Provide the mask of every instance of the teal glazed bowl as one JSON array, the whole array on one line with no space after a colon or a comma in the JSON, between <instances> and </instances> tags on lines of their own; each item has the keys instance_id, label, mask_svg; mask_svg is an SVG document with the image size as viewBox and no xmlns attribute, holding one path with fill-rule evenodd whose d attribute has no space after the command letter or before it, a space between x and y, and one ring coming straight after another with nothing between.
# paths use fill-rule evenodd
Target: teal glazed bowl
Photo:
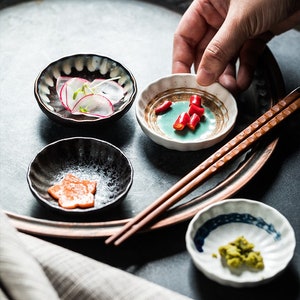
<instances>
[{"instance_id":1,"label":"teal glazed bowl","mask_svg":"<svg viewBox=\"0 0 300 300\"><path fill-rule=\"evenodd\" d=\"M194 151L210 147L218 143L224 139L234 127L238 112L236 102L233 96L223 87L220 84L216 83L206 87L198 85L196 81L196 76L192 74L174 74L159 79L151 83L142 91L141 95L136 104L136 117L139 124L145 134L156 143L170 149L181 151ZM189 109L189 98L194 95L199 95L202 99L202 106L205 110L204 115L200 122L194 130L190 130L186 127L182 131L174 130L173 125L180 114ZM158 114L154 111L165 101L171 101L173 105L164 113Z\"/></svg>"}]
</instances>

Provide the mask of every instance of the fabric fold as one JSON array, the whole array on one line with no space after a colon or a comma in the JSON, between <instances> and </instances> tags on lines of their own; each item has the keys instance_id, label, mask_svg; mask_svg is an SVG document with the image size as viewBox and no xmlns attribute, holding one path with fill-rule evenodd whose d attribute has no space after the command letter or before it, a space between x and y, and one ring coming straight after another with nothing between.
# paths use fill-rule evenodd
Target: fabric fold
<instances>
[{"instance_id":1,"label":"fabric fold","mask_svg":"<svg viewBox=\"0 0 300 300\"><path fill-rule=\"evenodd\" d=\"M16 300L21 300L28 299L32 300L51 299L55 300L59 298L55 290L52 286L48 278L38 263L26 249L20 239L15 228L10 225L8 218L4 213L0 211L0 281L1 293L6 296L7 299Z\"/></svg>"},{"instance_id":2,"label":"fabric fold","mask_svg":"<svg viewBox=\"0 0 300 300\"><path fill-rule=\"evenodd\" d=\"M145 300L150 299L165 300L188 300L189 298L129 273L87 257L81 254L72 251L35 237L23 233L19 233L16 229L12 227L7 216L0 212L0 298L12 300L54 300L58 299L67 300L76 300L80 299L89 300Z\"/></svg>"},{"instance_id":3,"label":"fabric fold","mask_svg":"<svg viewBox=\"0 0 300 300\"><path fill-rule=\"evenodd\" d=\"M21 234L21 238L28 249L38 261L45 271L45 273L51 281L53 286L59 295L61 299L110 300L122 299L127 300L167 299L180 300L187 300L188 298L172 291L141 278L103 263L96 261L81 254L65 249L61 247L25 234Z\"/></svg>"}]
</instances>

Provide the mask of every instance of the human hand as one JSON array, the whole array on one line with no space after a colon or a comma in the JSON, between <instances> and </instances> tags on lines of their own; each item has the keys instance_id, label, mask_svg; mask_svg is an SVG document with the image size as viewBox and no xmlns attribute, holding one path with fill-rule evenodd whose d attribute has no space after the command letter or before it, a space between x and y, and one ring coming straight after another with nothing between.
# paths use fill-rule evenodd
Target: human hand
<instances>
[{"instance_id":1,"label":"human hand","mask_svg":"<svg viewBox=\"0 0 300 300\"><path fill-rule=\"evenodd\" d=\"M233 92L243 91L250 85L257 61L269 40L274 36L290 29L300 22L300 0L194 0L183 16L174 35L172 73L189 73L193 64L197 75L197 80L200 85L208 85L217 81ZM239 67L236 72L236 62L239 58Z\"/></svg>"}]
</instances>

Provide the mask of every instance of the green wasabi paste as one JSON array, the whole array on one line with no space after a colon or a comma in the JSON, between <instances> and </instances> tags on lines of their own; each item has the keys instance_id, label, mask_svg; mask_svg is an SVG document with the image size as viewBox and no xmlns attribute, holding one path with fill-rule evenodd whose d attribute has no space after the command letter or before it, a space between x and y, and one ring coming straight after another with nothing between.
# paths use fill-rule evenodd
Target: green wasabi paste
<instances>
[{"instance_id":1,"label":"green wasabi paste","mask_svg":"<svg viewBox=\"0 0 300 300\"><path fill-rule=\"evenodd\" d=\"M228 243L227 245L221 246L218 249L221 256L226 262L228 266L233 268L237 268L244 264L249 267L255 269L260 270L264 268L264 263L263 258L259 251L254 251L254 244L247 241L244 236L240 236L233 241Z\"/></svg>"}]
</instances>

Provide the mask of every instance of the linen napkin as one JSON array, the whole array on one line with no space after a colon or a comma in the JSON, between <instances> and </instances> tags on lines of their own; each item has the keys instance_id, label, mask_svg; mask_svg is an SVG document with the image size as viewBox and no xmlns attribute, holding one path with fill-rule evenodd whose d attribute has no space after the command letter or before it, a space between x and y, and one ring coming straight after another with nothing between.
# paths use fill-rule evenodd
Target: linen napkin
<instances>
[{"instance_id":1,"label":"linen napkin","mask_svg":"<svg viewBox=\"0 0 300 300\"><path fill-rule=\"evenodd\" d=\"M80 254L23 233L18 233L16 229L12 227L7 216L0 212L0 299L27 300L43 299L48 300L64 299L69 300L95 300L113 300L111 299L134 300L161 299L188 300L189 298L179 294L134 275L97 261Z\"/></svg>"},{"instance_id":2,"label":"linen napkin","mask_svg":"<svg viewBox=\"0 0 300 300\"><path fill-rule=\"evenodd\" d=\"M19 238L16 230L10 224L6 215L0 211L0 299L27 300L34 300L49 299L54 300L59 299L59 297L48 278L41 267L31 255Z\"/></svg>"}]
</instances>

